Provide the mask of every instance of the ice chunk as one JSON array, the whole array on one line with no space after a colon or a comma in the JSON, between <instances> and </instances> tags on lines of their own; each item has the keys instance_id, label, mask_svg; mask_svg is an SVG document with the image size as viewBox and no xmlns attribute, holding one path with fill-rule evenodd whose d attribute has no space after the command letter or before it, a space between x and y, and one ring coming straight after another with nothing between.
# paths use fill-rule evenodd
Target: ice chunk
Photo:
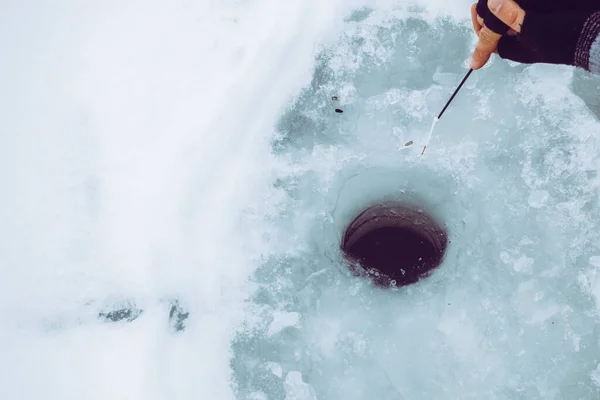
<instances>
[{"instance_id":1,"label":"ice chunk","mask_svg":"<svg viewBox=\"0 0 600 400\"><path fill-rule=\"evenodd\" d=\"M546 205L547 202L549 197L549 193L547 191L543 190L534 190L529 194L528 201L529 206L539 209Z\"/></svg>"},{"instance_id":2,"label":"ice chunk","mask_svg":"<svg viewBox=\"0 0 600 400\"><path fill-rule=\"evenodd\" d=\"M500 253L500 260L506 264L511 265L516 272L522 272L527 273L531 272L534 261L532 258L522 255L517 258L513 258L508 252L504 251Z\"/></svg>"},{"instance_id":3,"label":"ice chunk","mask_svg":"<svg viewBox=\"0 0 600 400\"><path fill-rule=\"evenodd\" d=\"M515 271L520 272L528 272L530 271L534 261L533 259L525 256L521 256L520 258L514 261L513 267Z\"/></svg>"},{"instance_id":4,"label":"ice chunk","mask_svg":"<svg viewBox=\"0 0 600 400\"><path fill-rule=\"evenodd\" d=\"M282 330L287 327L295 326L298 324L300 317L297 312L274 312L273 316L274 318L269 327L268 332L269 335L273 335L278 333Z\"/></svg>"},{"instance_id":5,"label":"ice chunk","mask_svg":"<svg viewBox=\"0 0 600 400\"><path fill-rule=\"evenodd\" d=\"M285 384L286 400L317 400L316 394L313 388L309 385L303 381L301 372L296 371L291 371L286 375Z\"/></svg>"},{"instance_id":6,"label":"ice chunk","mask_svg":"<svg viewBox=\"0 0 600 400\"><path fill-rule=\"evenodd\" d=\"M590 376L593 382L599 387L600 387L600 364L598 364L595 370L593 370L590 374Z\"/></svg>"},{"instance_id":7,"label":"ice chunk","mask_svg":"<svg viewBox=\"0 0 600 400\"><path fill-rule=\"evenodd\" d=\"M269 362L268 361L267 366L271 371L273 374L280 378L282 378L283 374L283 370L281 365L277 363L273 362Z\"/></svg>"},{"instance_id":8,"label":"ice chunk","mask_svg":"<svg viewBox=\"0 0 600 400\"><path fill-rule=\"evenodd\" d=\"M260 391L261 392L254 392L249 395L249 400L268 400L268 398L266 394L264 392Z\"/></svg>"}]
</instances>

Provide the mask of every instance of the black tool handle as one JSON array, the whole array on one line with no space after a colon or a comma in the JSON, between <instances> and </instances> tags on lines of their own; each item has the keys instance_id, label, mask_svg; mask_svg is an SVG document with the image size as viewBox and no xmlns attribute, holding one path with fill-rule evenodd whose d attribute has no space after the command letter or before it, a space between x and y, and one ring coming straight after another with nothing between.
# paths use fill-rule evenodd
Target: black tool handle
<instances>
[{"instance_id":1,"label":"black tool handle","mask_svg":"<svg viewBox=\"0 0 600 400\"><path fill-rule=\"evenodd\" d=\"M469 70L457 88L454 92L449 100L446 104L441 112L438 116L437 119L439 120L454 98L458 92L464 84L473 71L473 69L469 69Z\"/></svg>"}]
</instances>

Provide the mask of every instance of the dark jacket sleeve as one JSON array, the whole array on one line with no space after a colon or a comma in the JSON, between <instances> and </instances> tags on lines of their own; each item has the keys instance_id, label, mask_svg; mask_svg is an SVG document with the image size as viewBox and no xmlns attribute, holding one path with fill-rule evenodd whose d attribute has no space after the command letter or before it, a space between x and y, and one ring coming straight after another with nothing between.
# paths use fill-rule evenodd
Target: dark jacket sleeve
<instances>
[{"instance_id":1,"label":"dark jacket sleeve","mask_svg":"<svg viewBox=\"0 0 600 400\"><path fill-rule=\"evenodd\" d=\"M541 63L560 64L576 66L600 75L600 2L596 0L517 0L518 4L527 12L519 34L515 36L507 35L509 27L497 18L489 9L487 0L479 0L477 6L477 14L483 18L486 26L494 32L503 35L498 45L498 53L500 57L524 63Z\"/></svg>"},{"instance_id":2,"label":"dark jacket sleeve","mask_svg":"<svg viewBox=\"0 0 600 400\"><path fill-rule=\"evenodd\" d=\"M575 65L596 74L600 74L600 11L597 11L588 18L585 23L578 41L575 54Z\"/></svg>"}]
</instances>

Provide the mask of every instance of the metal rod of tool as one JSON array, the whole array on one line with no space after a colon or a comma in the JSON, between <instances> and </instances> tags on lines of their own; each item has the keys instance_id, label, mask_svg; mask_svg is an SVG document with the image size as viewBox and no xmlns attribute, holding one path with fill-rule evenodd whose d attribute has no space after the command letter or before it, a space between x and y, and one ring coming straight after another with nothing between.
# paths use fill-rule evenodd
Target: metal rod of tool
<instances>
[{"instance_id":1,"label":"metal rod of tool","mask_svg":"<svg viewBox=\"0 0 600 400\"><path fill-rule=\"evenodd\" d=\"M454 98L458 92L464 84L469 77L473 71L473 69L469 69L469 70L466 75L461 82L446 104L441 112L438 116L437 119L439 120Z\"/></svg>"},{"instance_id":2,"label":"metal rod of tool","mask_svg":"<svg viewBox=\"0 0 600 400\"><path fill-rule=\"evenodd\" d=\"M466 75L463 79L446 104L440 113L433 121L428 135L424 146L420 155L424 155L426 149L430 141L436 124L439 120L452 101L473 71L473 69L469 69Z\"/></svg>"}]
</instances>

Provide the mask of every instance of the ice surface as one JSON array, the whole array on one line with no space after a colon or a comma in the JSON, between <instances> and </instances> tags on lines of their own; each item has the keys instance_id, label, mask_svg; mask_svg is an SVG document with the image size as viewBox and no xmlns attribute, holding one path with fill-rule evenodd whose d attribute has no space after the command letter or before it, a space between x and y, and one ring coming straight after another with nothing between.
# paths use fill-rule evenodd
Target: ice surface
<instances>
[{"instance_id":1,"label":"ice surface","mask_svg":"<svg viewBox=\"0 0 600 400\"><path fill-rule=\"evenodd\" d=\"M598 78L580 76L567 67L514 65L498 60L472 76L437 125L432 143L423 157L419 154L430 124L464 74L473 39L468 20L470 2L320 1L160 2L149 1L29 3L9 1L0 15L0 163L0 301L0 398L13 399L486 399L596 399L600 397L598 310L600 302L599 124L581 82L590 87ZM358 210L379 199L399 196L420 201L448 226L451 241L444 264L434 275L414 287L382 292L348 274L337 251L342 230Z\"/></svg>"}]
</instances>

